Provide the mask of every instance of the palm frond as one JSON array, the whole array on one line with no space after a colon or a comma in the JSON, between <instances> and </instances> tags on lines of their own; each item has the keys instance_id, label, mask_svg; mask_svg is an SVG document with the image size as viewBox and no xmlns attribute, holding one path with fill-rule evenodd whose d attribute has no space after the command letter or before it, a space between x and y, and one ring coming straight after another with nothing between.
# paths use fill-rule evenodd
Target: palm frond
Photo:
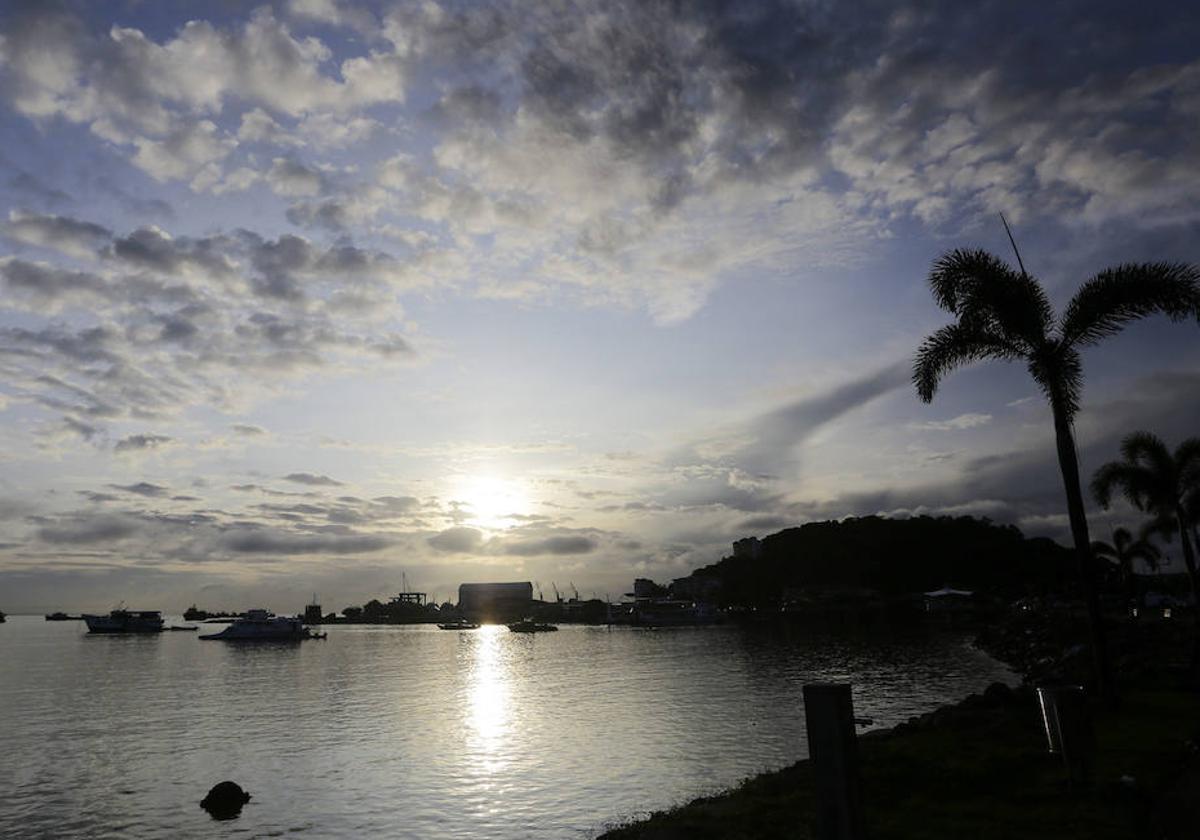
<instances>
[{"instance_id":1,"label":"palm frond","mask_svg":"<svg viewBox=\"0 0 1200 840\"><path fill-rule=\"evenodd\" d=\"M1174 459L1181 491L1200 494L1200 438L1193 437L1185 440L1175 449Z\"/></svg>"},{"instance_id":2,"label":"palm frond","mask_svg":"<svg viewBox=\"0 0 1200 840\"><path fill-rule=\"evenodd\" d=\"M1138 264L1124 264L1102 271L1084 283L1066 307L1062 318L1060 335L1065 343L1071 345L1090 345L1118 332L1129 322L1154 314L1163 314L1176 321L1192 316L1200 323L1200 268L1186 263L1155 262Z\"/></svg>"},{"instance_id":3,"label":"palm frond","mask_svg":"<svg viewBox=\"0 0 1200 840\"><path fill-rule=\"evenodd\" d=\"M1091 550L1094 556L1118 561L1121 555L1119 551L1114 546L1102 541L1093 541L1091 544Z\"/></svg>"},{"instance_id":4,"label":"palm frond","mask_svg":"<svg viewBox=\"0 0 1200 840\"><path fill-rule=\"evenodd\" d=\"M924 340L918 349L914 358L912 380L923 402L931 401L942 378L957 367L988 358L1010 360L1021 357L1021 350L1003 337L961 322L942 327Z\"/></svg>"},{"instance_id":5,"label":"palm frond","mask_svg":"<svg viewBox=\"0 0 1200 840\"><path fill-rule=\"evenodd\" d=\"M1028 353L1045 339L1054 322L1054 312L1048 298L1039 283L1027 274L1014 271L1005 261L983 250L958 249L944 254L936 260L929 276L930 287L937 305L959 317L961 322L972 324L1014 342L1020 342Z\"/></svg>"},{"instance_id":6,"label":"palm frond","mask_svg":"<svg viewBox=\"0 0 1200 840\"><path fill-rule=\"evenodd\" d=\"M1160 483L1174 486L1176 482L1176 464L1165 442L1156 435L1147 431L1141 430L1130 433L1122 439L1120 450L1123 458L1130 464L1142 466L1153 472Z\"/></svg>"},{"instance_id":7,"label":"palm frond","mask_svg":"<svg viewBox=\"0 0 1200 840\"><path fill-rule=\"evenodd\" d=\"M1090 488L1094 499L1102 508L1108 508L1114 495L1114 490L1120 491L1138 510L1147 510L1151 508L1156 489L1152 474L1145 468L1122 461L1115 461L1104 464L1094 473Z\"/></svg>"}]
</instances>

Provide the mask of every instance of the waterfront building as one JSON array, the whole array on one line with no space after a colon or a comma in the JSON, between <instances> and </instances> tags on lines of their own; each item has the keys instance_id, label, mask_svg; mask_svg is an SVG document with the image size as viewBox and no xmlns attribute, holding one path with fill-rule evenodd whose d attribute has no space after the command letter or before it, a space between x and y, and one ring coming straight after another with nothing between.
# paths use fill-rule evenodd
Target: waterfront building
<instances>
[{"instance_id":1,"label":"waterfront building","mask_svg":"<svg viewBox=\"0 0 1200 840\"><path fill-rule=\"evenodd\" d=\"M507 622L526 617L533 607L533 587L531 581L519 582L469 583L460 584L458 606L461 613L475 621L488 621Z\"/></svg>"}]
</instances>

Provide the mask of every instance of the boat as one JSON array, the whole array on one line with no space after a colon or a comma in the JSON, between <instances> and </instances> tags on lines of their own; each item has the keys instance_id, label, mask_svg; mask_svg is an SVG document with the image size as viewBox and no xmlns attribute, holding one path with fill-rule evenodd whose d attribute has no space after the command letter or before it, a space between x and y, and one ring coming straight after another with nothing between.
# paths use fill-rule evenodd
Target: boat
<instances>
[{"instance_id":1,"label":"boat","mask_svg":"<svg viewBox=\"0 0 1200 840\"><path fill-rule=\"evenodd\" d=\"M209 614L207 611L198 609L195 603L183 612L183 618L188 621L202 621L208 618Z\"/></svg>"},{"instance_id":2,"label":"boat","mask_svg":"<svg viewBox=\"0 0 1200 840\"><path fill-rule=\"evenodd\" d=\"M163 621L160 611L136 611L119 608L110 612L107 616L86 614L82 616L88 628L89 634L142 634L163 632Z\"/></svg>"},{"instance_id":3,"label":"boat","mask_svg":"<svg viewBox=\"0 0 1200 840\"><path fill-rule=\"evenodd\" d=\"M309 639L325 639L327 634L317 634L308 629L301 618L277 616L265 609L250 609L244 617L235 620L219 633L200 636L200 640L257 641L297 641Z\"/></svg>"},{"instance_id":4,"label":"boat","mask_svg":"<svg viewBox=\"0 0 1200 840\"><path fill-rule=\"evenodd\" d=\"M83 616L72 616L62 612L53 612L44 616L46 621L62 621L81 620Z\"/></svg>"},{"instance_id":5,"label":"boat","mask_svg":"<svg viewBox=\"0 0 1200 840\"><path fill-rule=\"evenodd\" d=\"M173 625L166 629L170 631L198 631L199 628L196 626L181 626Z\"/></svg>"},{"instance_id":6,"label":"boat","mask_svg":"<svg viewBox=\"0 0 1200 840\"><path fill-rule=\"evenodd\" d=\"M437 625L440 630L470 630L477 629L482 625L471 622L464 619L460 619L452 622L440 623Z\"/></svg>"},{"instance_id":7,"label":"boat","mask_svg":"<svg viewBox=\"0 0 1200 840\"><path fill-rule=\"evenodd\" d=\"M507 625L509 630L513 632L528 633L557 631L559 628L555 625L546 623L538 622L531 618L526 618L519 621Z\"/></svg>"}]
</instances>

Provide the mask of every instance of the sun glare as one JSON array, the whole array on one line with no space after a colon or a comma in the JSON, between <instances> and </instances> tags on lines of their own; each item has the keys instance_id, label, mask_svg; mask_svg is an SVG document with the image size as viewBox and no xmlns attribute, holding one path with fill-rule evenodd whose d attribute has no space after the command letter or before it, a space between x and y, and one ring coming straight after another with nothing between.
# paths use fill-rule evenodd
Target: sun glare
<instances>
[{"instance_id":1,"label":"sun glare","mask_svg":"<svg viewBox=\"0 0 1200 840\"><path fill-rule=\"evenodd\" d=\"M491 476L474 475L463 478L456 489L455 498L465 503L469 517L465 522L478 527L495 530L510 528L518 523L514 517L529 513L531 505L525 489L518 481Z\"/></svg>"}]
</instances>

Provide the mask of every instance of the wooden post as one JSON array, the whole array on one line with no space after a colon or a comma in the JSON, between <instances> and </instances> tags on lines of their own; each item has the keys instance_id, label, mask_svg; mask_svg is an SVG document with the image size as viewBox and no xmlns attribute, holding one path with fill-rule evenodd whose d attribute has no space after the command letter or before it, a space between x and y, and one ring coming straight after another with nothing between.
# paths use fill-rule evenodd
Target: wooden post
<instances>
[{"instance_id":1,"label":"wooden post","mask_svg":"<svg viewBox=\"0 0 1200 840\"><path fill-rule=\"evenodd\" d=\"M865 833L862 811L856 735L850 684L810 684L803 687L810 760L814 775L817 813L817 828L819 840L863 840Z\"/></svg>"}]
</instances>

